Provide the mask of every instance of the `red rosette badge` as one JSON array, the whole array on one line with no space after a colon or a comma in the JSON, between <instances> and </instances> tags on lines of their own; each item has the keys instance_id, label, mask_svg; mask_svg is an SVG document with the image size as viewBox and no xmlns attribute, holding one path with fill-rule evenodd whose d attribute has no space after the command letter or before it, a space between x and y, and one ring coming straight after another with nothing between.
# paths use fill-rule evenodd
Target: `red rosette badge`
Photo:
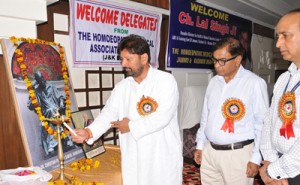
<instances>
[{"instance_id":1,"label":"red rosette badge","mask_svg":"<svg viewBox=\"0 0 300 185\"><path fill-rule=\"evenodd\" d=\"M138 113L142 116L146 116L151 114L151 113L155 112L158 106L157 102L152 98L148 96L147 97L143 96L137 104L137 109Z\"/></svg>"},{"instance_id":2,"label":"red rosette badge","mask_svg":"<svg viewBox=\"0 0 300 185\"><path fill-rule=\"evenodd\" d=\"M234 121L237 121L243 118L245 114L245 107L243 103L240 99L234 98L229 98L223 103L222 110L223 115L225 119L225 121L223 125L222 126L221 130L224 130L226 133L227 129L229 133L234 133Z\"/></svg>"},{"instance_id":3,"label":"red rosette badge","mask_svg":"<svg viewBox=\"0 0 300 185\"><path fill-rule=\"evenodd\" d=\"M295 137L293 129L293 122L296 118L296 112L295 99L295 95L294 93L286 92L282 97L279 103L278 109L279 115L280 118L283 123L280 129L280 135L283 136L288 139L291 137Z\"/></svg>"}]
</instances>

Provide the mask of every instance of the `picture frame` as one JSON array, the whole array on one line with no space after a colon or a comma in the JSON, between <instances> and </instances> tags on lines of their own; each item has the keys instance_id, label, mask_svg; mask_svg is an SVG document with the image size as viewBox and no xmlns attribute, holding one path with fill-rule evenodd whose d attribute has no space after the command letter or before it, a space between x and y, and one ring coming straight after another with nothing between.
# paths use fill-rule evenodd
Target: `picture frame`
<instances>
[{"instance_id":1,"label":"picture frame","mask_svg":"<svg viewBox=\"0 0 300 185\"><path fill-rule=\"evenodd\" d=\"M68 112L77 111L78 109L74 93L65 55L64 48L56 43L41 40L26 38L28 39L11 37L10 39L0 39L2 47L5 77L4 81L9 85L9 95L8 102L13 108L9 114L14 115L16 121L9 124L17 124L20 130L28 166L37 166L47 171L52 171L60 167L60 163L58 159L58 144L56 132L58 127L49 121L45 121L44 118L49 119L55 118L53 114L59 112L60 116L68 117ZM64 164L68 164L85 156L81 147L73 143L66 127L60 125L61 132L65 135L61 138L64 157ZM38 84L37 75L38 73L43 80L43 85ZM42 91L48 92L46 96L42 100L40 95ZM44 107L52 103L53 107ZM69 122L70 126L73 127L72 122ZM43 90L40 89L44 86ZM40 116L38 113L39 108ZM58 98L60 103L58 104Z\"/></svg>"},{"instance_id":2,"label":"picture frame","mask_svg":"<svg viewBox=\"0 0 300 185\"><path fill-rule=\"evenodd\" d=\"M76 129L77 128L84 128L90 125L94 120L91 110L84 110L82 111L76 111L71 113L71 115L72 121ZM86 158L92 158L101 154L105 152L106 151L102 140L101 137L95 141L92 145L90 145L84 142L82 145L83 150L85 154Z\"/></svg>"}]
</instances>

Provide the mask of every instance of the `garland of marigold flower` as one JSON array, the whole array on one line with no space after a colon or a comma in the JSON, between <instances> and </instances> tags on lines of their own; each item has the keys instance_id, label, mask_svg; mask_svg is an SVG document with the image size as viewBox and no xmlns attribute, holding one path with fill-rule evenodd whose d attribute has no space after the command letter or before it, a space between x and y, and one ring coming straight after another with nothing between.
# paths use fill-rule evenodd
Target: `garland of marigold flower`
<instances>
[{"instance_id":1,"label":"garland of marigold flower","mask_svg":"<svg viewBox=\"0 0 300 185\"><path fill-rule=\"evenodd\" d=\"M98 160L93 161L93 159L80 159L80 160L72 162L70 165L73 171L80 170L81 172L88 171L90 170L99 168L100 164L100 161ZM71 182L69 183L65 182L62 180L49 181L48 184L49 185L105 185L104 183L98 182L83 182L76 176L72 176L71 178Z\"/></svg>"},{"instance_id":2,"label":"garland of marigold flower","mask_svg":"<svg viewBox=\"0 0 300 185\"><path fill-rule=\"evenodd\" d=\"M24 61L24 58L23 53L20 49L16 49L14 53L16 54L16 59L19 65L23 79L23 80L26 84L27 90L28 90L32 105L34 106L36 114L38 115L40 122L41 120L42 125L47 132L48 134L53 135L56 139L57 137L57 132L50 127L48 121L46 121L41 108L36 98L36 94L34 89L32 85L32 81L28 78L27 69L27 67ZM57 46L59 50L60 59L61 59L62 72L64 84L64 89L66 96L65 105L66 103L66 107L65 116L70 119L66 120L70 120L71 112L71 108L70 93L69 86L68 82L69 78L68 72L65 59L65 55L63 47L59 44L54 42L50 42L38 39L24 38L17 38L13 36L9 38L13 43L15 47L19 47L19 42L26 42L36 44L44 44L48 45ZM65 138L69 133L69 132L65 127L64 130L61 134L61 138ZM70 122L68 121L69 126Z\"/></svg>"}]
</instances>

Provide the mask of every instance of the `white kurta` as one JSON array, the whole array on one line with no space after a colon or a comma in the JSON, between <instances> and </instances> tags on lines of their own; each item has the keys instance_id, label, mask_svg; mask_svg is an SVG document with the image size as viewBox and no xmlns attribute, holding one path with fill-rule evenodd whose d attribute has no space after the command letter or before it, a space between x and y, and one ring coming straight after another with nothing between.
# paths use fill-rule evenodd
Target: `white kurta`
<instances>
[{"instance_id":1,"label":"white kurta","mask_svg":"<svg viewBox=\"0 0 300 185\"><path fill-rule=\"evenodd\" d=\"M136 83L132 77L128 77L117 84L112 93L105 106L90 128L92 132L94 140L98 138L110 128L112 121L121 120L126 117L130 120L129 124L130 132L123 134L119 133L121 152L123 185L182 185L182 168L183 164L182 151L182 146L177 118L178 94L177 84L173 76L168 73L154 69L150 67L147 77L140 84ZM158 105L156 111L146 116L140 116L137 110L137 105L143 96L150 97L156 101Z\"/></svg>"}]
</instances>

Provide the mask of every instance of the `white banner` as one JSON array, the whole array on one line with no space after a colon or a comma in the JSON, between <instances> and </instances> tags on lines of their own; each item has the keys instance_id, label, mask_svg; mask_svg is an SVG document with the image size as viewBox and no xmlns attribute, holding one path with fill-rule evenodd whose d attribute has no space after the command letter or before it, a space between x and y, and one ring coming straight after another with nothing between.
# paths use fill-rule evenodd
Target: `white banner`
<instances>
[{"instance_id":1,"label":"white banner","mask_svg":"<svg viewBox=\"0 0 300 185\"><path fill-rule=\"evenodd\" d=\"M93 1L89 0L70 0L71 32L70 31L71 38L71 44L73 55L73 59L74 67L99 67L103 66L108 67L116 67L121 66L121 64L117 54L117 47L120 40L124 37L130 34L135 34L140 35L146 38L150 47L151 53L151 65L154 67L158 67L158 58L160 46L160 35L162 15L161 14L123 5L119 3L103 0L97 0Z\"/></svg>"}]
</instances>

